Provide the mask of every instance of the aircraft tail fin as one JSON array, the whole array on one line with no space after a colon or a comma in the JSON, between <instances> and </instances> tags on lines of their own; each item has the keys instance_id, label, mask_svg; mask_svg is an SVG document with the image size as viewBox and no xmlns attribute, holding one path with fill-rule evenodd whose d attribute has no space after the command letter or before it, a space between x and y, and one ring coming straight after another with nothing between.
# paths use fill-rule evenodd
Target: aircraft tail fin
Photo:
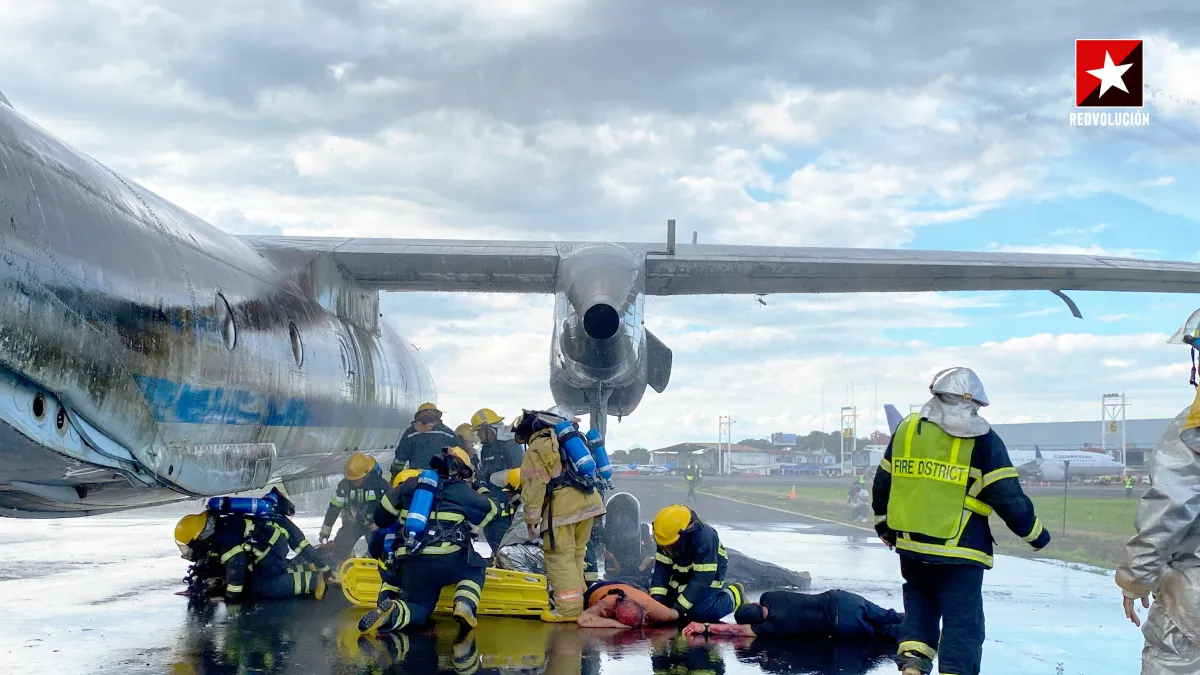
<instances>
[{"instance_id":1,"label":"aircraft tail fin","mask_svg":"<svg viewBox=\"0 0 1200 675\"><path fill-rule=\"evenodd\" d=\"M1040 447L1035 444L1035 462L1039 465L1045 461L1040 451Z\"/></svg>"},{"instance_id":2,"label":"aircraft tail fin","mask_svg":"<svg viewBox=\"0 0 1200 675\"><path fill-rule=\"evenodd\" d=\"M889 427L890 433L894 435L903 418L897 409L891 404L885 404L885 413Z\"/></svg>"}]
</instances>

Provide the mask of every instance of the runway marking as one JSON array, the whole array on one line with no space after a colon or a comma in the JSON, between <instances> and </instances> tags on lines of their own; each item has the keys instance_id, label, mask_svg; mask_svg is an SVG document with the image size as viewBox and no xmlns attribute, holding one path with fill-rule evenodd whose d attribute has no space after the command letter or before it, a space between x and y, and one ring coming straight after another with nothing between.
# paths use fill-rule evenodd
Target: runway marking
<instances>
[{"instance_id":1,"label":"runway marking","mask_svg":"<svg viewBox=\"0 0 1200 675\"><path fill-rule=\"evenodd\" d=\"M717 494L699 491L698 493L704 495L723 499L737 503L776 511L793 515L798 515L807 518L869 532L873 534L877 534L873 528L871 529L819 517L799 512L787 510L775 507L743 501Z\"/></svg>"}]
</instances>

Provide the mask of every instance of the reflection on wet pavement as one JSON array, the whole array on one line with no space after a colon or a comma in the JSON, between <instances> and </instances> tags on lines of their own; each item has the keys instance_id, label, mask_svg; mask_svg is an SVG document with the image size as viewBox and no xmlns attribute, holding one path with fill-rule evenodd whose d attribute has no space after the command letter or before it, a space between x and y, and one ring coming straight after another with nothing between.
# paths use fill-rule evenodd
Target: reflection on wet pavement
<instances>
[{"instance_id":1,"label":"reflection on wet pavement","mask_svg":"<svg viewBox=\"0 0 1200 675\"><path fill-rule=\"evenodd\" d=\"M171 532L178 515L141 514L60 521L0 521L0 604L6 615L0 626L0 673L227 675L257 673L340 675L379 673L525 673L629 675L648 673L699 673L880 674L897 672L889 657L894 647L829 642L712 641L679 636L677 631L583 631L572 625L547 625L535 620L484 617L469 639L458 640L456 625L440 618L430 632L363 639L355 627L362 610L353 609L336 593L323 602L275 602L239 609L218 605L190 611L186 599L174 595L188 566L171 547ZM1000 557L997 568L986 575L984 588L988 623L983 674L1081 675L1137 672L1142 635L1124 620L1112 577L1027 560ZM901 608L897 557L869 536L835 534L809 524L784 522L777 514L756 523L752 512L740 507L718 529L725 544L765 561L812 573L812 592L843 587L883 606ZM297 523L310 533L319 529L320 518L300 518ZM704 509L716 520L718 504Z\"/></svg>"}]
</instances>

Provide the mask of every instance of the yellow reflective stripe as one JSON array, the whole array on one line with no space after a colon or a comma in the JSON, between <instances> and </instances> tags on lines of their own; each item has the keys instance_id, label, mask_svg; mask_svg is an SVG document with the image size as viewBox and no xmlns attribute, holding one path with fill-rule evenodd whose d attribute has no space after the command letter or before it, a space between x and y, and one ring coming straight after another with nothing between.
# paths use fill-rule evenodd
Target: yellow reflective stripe
<instances>
[{"instance_id":1,"label":"yellow reflective stripe","mask_svg":"<svg viewBox=\"0 0 1200 675\"><path fill-rule=\"evenodd\" d=\"M981 563L989 567L993 566L994 561L993 557L976 550L955 546L931 544L917 542L907 538L901 538L896 541L896 548L913 552L936 556L964 559Z\"/></svg>"},{"instance_id":2,"label":"yellow reflective stripe","mask_svg":"<svg viewBox=\"0 0 1200 675\"><path fill-rule=\"evenodd\" d=\"M892 469L891 461L885 458L886 459L882 459L879 465L879 469L883 470L885 472L890 474Z\"/></svg>"},{"instance_id":3,"label":"yellow reflective stripe","mask_svg":"<svg viewBox=\"0 0 1200 675\"><path fill-rule=\"evenodd\" d=\"M990 516L993 511L992 507L970 495L966 496L964 505L967 510L985 517Z\"/></svg>"},{"instance_id":4,"label":"yellow reflective stripe","mask_svg":"<svg viewBox=\"0 0 1200 675\"><path fill-rule=\"evenodd\" d=\"M951 449L950 464L955 465L959 464L958 458L962 442L962 438L955 437L952 443Z\"/></svg>"},{"instance_id":5,"label":"yellow reflective stripe","mask_svg":"<svg viewBox=\"0 0 1200 675\"><path fill-rule=\"evenodd\" d=\"M667 556L661 553L656 553L655 558L656 561L669 565L673 565L673 560Z\"/></svg>"},{"instance_id":6,"label":"yellow reflective stripe","mask_svg":"<svg viewBox=\"0 0 1200 675\"><path fill-rule=\"evenodd\" d=\"M711 581L710 587L720 589L724 586L723 581L716 580L712 582Z\"/></svg>"},{"instance_id":7,"label":"yellow reflective stripe","mask_svg":"<svg viewBox=\"0 0 1200 675\"><path fill-rule=\"evenodd\" d=\"M297 572L292 573L294 584L294 595L300 595L302 592L301 573Z\"/></svg>"},{"instance_id":8,"label":"yellow reflective stripe","mask_svg":"<svg viewBox=\"0 0 1200 675\"><path fill-rule=\"evenodd\" d=\"M887 518L886 514L882 515L878 515L874 516L874 524L877 525L886 522Z\"/></svg>"},{"instance_id":9,"label":"yellow reflective stripe","mask_svg":"<svg viewBox=\"0 0 1200 675\"><path fill-rule=\"evenodd\" d=\"M269 545L273 546L273 545L277 543L281 536L286 536L286 530L281 526L272 522L272 526L274 527L274 533L269 541Z\"/></svg>"},{"instance_id":10,"label":"yellow reflective stripe","mask_svg":"<svg viewBox=\"0 0 1200 675\"><path fill-rule=\"evenodd\" d=\"M295 549L297 553L302 552L305 548L310 546L310 543L306 539L302 539Z\"/></svg>"},{"instance_id":11,"label":"yellow reflective stripe","mask_svg":"<svg viewBox=\"0 0 1200 675\"><path fill-rule=\"evenodd\" d=\"M691 571L691 565L687 566L682 566L673 564L674 571L685 574Z\"/></svg>"},{"instance_id":12,"label":"yellow reflective stripe","mask_svg":"<svg viewBox=\"0 0 1200 675\"><path fill-rule=\"evenodd\" d=\"M916 641L904 641L899 644L898 649L898 654L903 654L910 651L919 653L927 658L931 661L935 659L937 654L936 649L922 642Z\"/></svg>"},{"instance_id":13,"label":"yellow reflective stripe","mask_svg":"<svg viewBox=\"0 0 1200 675\"><path fill-rule=\"evenodd\" d=\"M498 509L496 503L489 499L488 502L490 506L489 512L479 524L478 527L483 528L492 521L498 515ZM460 517L460 520L464 519L466 517Z\"/></svg>"},{"instance_id":14,"label":"yellow reflective stripe","mask_svg":"<svg viewBox=\"0 0 1200 675\"><path fill-rule=\"evenodd\" d=\"M387 511L393 515L399 515L400 511L392 503L389 496L385 496L381 502L381 506Z\"/></svg>"},{"instance_id":15,"label":"yellow reflective stripe","mask_svg":"<svg viewBox=\"0 0 1200 675\"><path fill-rule=\"evenodd\" d=\"M669 587L673 589L676 589L680 587L680 582L675 579L671 579L668 583Z\"/></svg>"},{"instance_id":16,"label":"yellow reflective stripe","mask_svg":"<svg viewBox=\"0 0 1200 675\"><path fill-rule=\"evenodd\" d=\"M982 471L973 467L969 469L969 480L973 480L967 492L968 495L972 497L978 497L983 488L983 484L982 480L983 476Z\"/></svg>"},{"instance_id":17,"label":"yellow reflective stripe","mask_svg":"<svg viewBox=\"0 0 1200 675\"><path fill-rule=\"evenodd\" d=\"M906 430L905 438L902 447L902 457L907 458L911 456L911 450L913 438L918 424L910 421Z\"/></svg>"},{"instance_id":18,"label":"yellow reflective stripe","mask_svg":"<svg viewBox=\"0 0 1200 675\"><path fill-rule=\"evenodd\" d=\"M381 586L381 591L397 592L401 591L399 587L384 582Z\"/></svg>"},{"instance_id":19,"label":"yellow reflective stripe","mask_svg":"<svg viewBox=\"0 0 1200 675\"><path fill-rule=\"evenodd\" d=\"M239 593L243 592L244 586L242 585L227 585L226 590L229 593Z\"/></svg>"},{"instance_id":20,"label":"yellow reflective stripe","mask_svg":"<svg viewBox=\"0 0 1200 675\"><path fill-rule=\"evenodd\" d=\"M330 505L337 508L343 508L345 505L345 501L335 497L330 501Z\"/></svg>"},{"instance_id":21,"label":"yellow reflective stripe","mask_svg":"<svg viewBox=\"0 0 1200 675\"><path fill-rule=\"evenodd\" d=\"M427 547L421 550L421 554L442 555L459 551L461 548L458 544L446 543L431 547Z\"/></svg>"},{"instance_id":22,"label":"yellow reflective stripe","mask_svg":"<svg viewBox=\"0 0 1200 675\"><path fill-rule=\"evenodd\" d=\"M694 572L714 572L718 571L718 563L708 563L700 564L698 563L691 566Z\"/></svg>"},{"instance_id":23,"label":"yellow reflective stripe","mask_svg":"<svg viewBox=\"0 0 1200 675\"><path fill-rule=\"evenodd\" d=\"M693 605L686 597L681 594L677 599L677 601L681 607L682 607L686 610L690 610L693 606Z\"/></svg>"},{"instance_id":24,"label":"yellow reflective stripe","mask_svg":"<svg viewBox=\"0 0 1200 675\"><path fill-rule=\"evenodd\" d=\"M474 582L470 580L463 580L457 583L457 587L460 589L468 589L473 591L477 595L482 594L482 589L479 585Z\"/></svg>"},{"instance_id":25,"label":"yellow reflective stripe","mask_svg":"<svg viewBox=\"0 0 1200 675\"><path fill-rule=\"evenodd\" d=\"M244 548L243 545L240 544L229 550L221 556L220 560L223 564L227 562L238 555L243 552Z\"/></svg>"},{"instance_id":26,"label":"yellow reflective stripe","mask_svg":"<svg viewBox=\"0 0 1200 675\"><path fill-rule=\"evenodd\" d=\"M983 476L982 484L983 488L1002 479L1009 478L1019 479L1019 475L1016 469L1012 467L1003 467L1003 468L992 471Z\"/></svg>"},{"instance_id":27,"label":"yellow reflective stripe","mask_svg":"<svg viewBox=\"0 0 1200 675\"><path fill-rule=\"evenodd\" d=\"M461 522L466 519L463 514L448 512L433 512L430 516L430 518L453 523ZM493 506L493 511L494 509L494 503Z\"/></svg>"},{"instance_id":28,"label":"yellow reflective stripe","mask_svg":"<svg viewBox=\"0 0 1200 675\"><path fill-rule=\"evenodd\" d=\"M649 589L649 595L665 595L668 593L668 589L663 587L653 587Z\"/></svg>"},{"instance_id":29,"label":"yellow reflective stripe","mask_svg":"<svg viewBox=\"0 0 1200 675\"><path fill-rule=\"evenodd\" d=\"M1030 533L1022 538L1029 543L1033 543L1042 533L1044 529L1039 518L1036 518L1032 529Z\"/></svg>"},{"instance_id":30,"label":"yellow reflective stripe","mask_svg":"<svg viewBox=\"0 0 1200 675\"><path fill-rule=\"evenodd\" d=\"M718 547L718 556L721 557L728 558L727 553L724 548L723 545L719 544Z\"/></svg>"}]
</instances>

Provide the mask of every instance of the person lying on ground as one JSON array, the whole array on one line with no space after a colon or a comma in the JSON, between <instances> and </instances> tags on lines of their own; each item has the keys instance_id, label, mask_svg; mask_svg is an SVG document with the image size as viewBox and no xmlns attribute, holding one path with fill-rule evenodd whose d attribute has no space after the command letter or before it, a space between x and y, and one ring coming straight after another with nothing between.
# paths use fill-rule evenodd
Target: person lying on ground
<instances>
[{"instance_id":1,"label":"person lying on ground","mask_svg":"<svg viewBox=\"0 0 1200 675\"><path fill-rule=\"evenodd\" d=\"M781 591L763 593L758 603L745 603L733 614L737 624L711 623L690 623L683 632L689 635L830 637L854 639L896 640L903 615L892 610L883 608L856 594L841 590L830 590L817 594L805 594Z\"/></svg>"},{"instance_id":2,"label":"person lying on ground","mask_svg":"<svg viewBox=\"0 0 1200 675\"><path fill-rule=\"evenodd\" d=\"M585 610L577 621L579 626L589 628L639 628L652 625L672 624L680 620L677 611L654 600L646 591L631 584L619 582L600 582L590 587L585 596Z\"/></svg>"}]
</instances>

